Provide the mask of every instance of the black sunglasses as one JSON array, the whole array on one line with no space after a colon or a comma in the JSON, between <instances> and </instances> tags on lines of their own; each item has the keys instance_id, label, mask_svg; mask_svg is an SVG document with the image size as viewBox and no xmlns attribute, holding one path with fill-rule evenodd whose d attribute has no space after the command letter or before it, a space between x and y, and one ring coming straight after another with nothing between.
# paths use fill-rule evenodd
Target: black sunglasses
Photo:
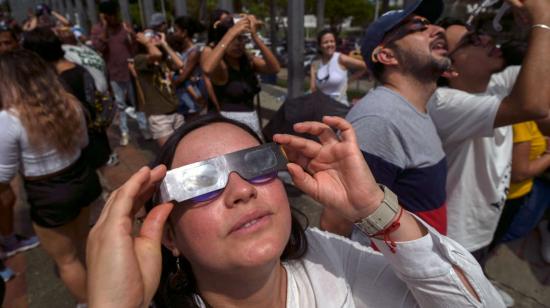
<instances>
[{"instance_id":1,"label":"black sunglasses","mask_svg":"<svg viewBox=\"0 0 550 308\"><path fill-rule=\"evenodd\" d=\"M394 30L390 31L383 40L374 50L371 55L371 60L374 62L378 62L377 55L380 49L381 49L386 45L392 42L402 38L412 33L416 32L420 32L426 30L431 23L428 19L421 17L416 17L404 21L395 27Z\"/></svg>"},{"instance_id":2,"label":"black sunglasses","mask_svg":"<svg viewBox=\"0 0 550 308\"><path fill-rule=\"evenodd\" d=\"M456 47L447 55L450 57L455 53L462 48L469 46L478 46L482 45L482 41L481 36L485 34L476 30L471 30L463 36L457 44Z\"/></svg>"}]
</instances>

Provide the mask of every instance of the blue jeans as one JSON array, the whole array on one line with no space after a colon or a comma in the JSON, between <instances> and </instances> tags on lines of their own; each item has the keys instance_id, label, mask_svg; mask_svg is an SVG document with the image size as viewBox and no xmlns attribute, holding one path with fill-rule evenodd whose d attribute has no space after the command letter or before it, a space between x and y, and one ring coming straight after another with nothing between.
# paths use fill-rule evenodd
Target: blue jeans
<instances>
[{"instance_id":1,"label":"blue jeans","mask_svg":"<svg viewBox=\"0 0 550 308\"><path fill-rule=\"evenodd\" d=\"M522 198L524 202L519 207L504 235L500 239L501 242L506 242L518 239L524 237L532 231L543 217L546 210L550 204L550 185L548 182L535 178L532 191Z\"/></svg>"},{"instance_id":2,"label":"blue jeans","mask_svg":"<svg viewBox=\"0 0 550 308\"><path fill-rule=\"evenodd\" d=\"M126 103L126 94L129 99L132 106L136 106L135 102L134 89L131 81L111 81L110 83L117 106L119 113L119 124L120 130L122 134L128 134L129 131L127 123L127 115L125 110L128 106ZM147 130L147 123L145 115L143 112L136 112L137 116L137 121L139 126L141 130Z\"/></svg>"}]
</instances>

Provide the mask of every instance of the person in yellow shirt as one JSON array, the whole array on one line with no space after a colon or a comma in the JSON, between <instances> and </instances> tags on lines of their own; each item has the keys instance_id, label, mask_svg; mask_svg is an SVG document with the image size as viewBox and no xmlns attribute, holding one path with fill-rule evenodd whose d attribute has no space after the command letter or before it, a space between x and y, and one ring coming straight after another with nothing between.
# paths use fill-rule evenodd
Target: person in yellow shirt
<instances>
[{"instance_id":1,"label":"person in yellow shirt","mask_svg":"<svg viewBox=\"0 0 550 308\"><path fill-rule=\"evenodd\" d=\"M543 173L550 165L550 149L547 141L534 121L513 124L514 143L513 147L511 183L507 199L496 231L493 240L492 246L524 237L534 229L543 216L546 209L550 203L550 183L535 177Z\"/></svg>"}]
</instances>

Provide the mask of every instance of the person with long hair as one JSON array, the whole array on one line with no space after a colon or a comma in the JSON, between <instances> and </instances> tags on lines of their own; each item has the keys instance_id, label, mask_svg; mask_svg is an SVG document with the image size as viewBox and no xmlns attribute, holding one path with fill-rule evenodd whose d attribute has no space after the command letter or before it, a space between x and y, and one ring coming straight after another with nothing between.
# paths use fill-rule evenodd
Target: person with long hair
<instances>
[{"instance_id":1,"label":"person with long hair","mask_svg":"<svg viewBox=\"0 0 550 308\"><path fill-rule=\"evenodd\" d=\"M201 53L201 66L203 71L211 80L221 111L222 115L242 122L253 128L260 135L261 129L258 114L254 106L254 97L259 93L261 89L257 74L275 74L279 72L280 66L276 58L258 35L257 30L261 23L252 15L243 15L237 16L227 15L211 25L208 45L212 48L212 52ZM264 57L255 56L248 53L245 48L245 43L250 37Z\"/></svg>"},{"instance_id":2,"label":"person with long hair","mask_svg":"<svg viewBox=\"0 0 550 308\"><path fill-rule=\"evenodd\" d=\"M363 75L367 70L365 62L354 58L336 51L337 43L337 37L334 31L326 29L319 32L317 39L317 43L320 55L320 60L313 64L310 69L310 91L314 91L319 90L335 99L346 106L350 105L347 98L348 73L349 69L357 72L350 79L357 79Z\"/></svg>"},{"instance_id":3,"label":"person with long hair","mask_svg":"<svg viewBox=\"0 0 550 308\"><path fill-rule=\"evenodd\" d=\"M322 122L306 122L295 125L295 131L320 137L321 143L289 135L277 135L273 138L280 144L261 144L259 137L246 125L223 117L210 116L186 123L167 141L155 163L159 165L153 169L143 167L112 195L98 222L91 231L87 255L89 274L90 307L125 307L148 306L158 288L155 304L161 307L372 307L460 307L503 306L502 302L471 255L458 244L442 235L413 215L399 207L397 197L389 190L376 183L360 151L351 125L340 117L325 117ZM287 167L297 187L327 207L359 225L381 249L380 253L342 237L313 228L304 228L294 217L282 182L277 176L274 166ZM151 197L164 177L164 181L136 238L132 237L132 215ZM376 216L382 220L368 227ZM171 187L171 179L182 182ZM162 256L161 240L166 250Z\"/></svg>"},{"instance_id":4,"label":"person with long hair","mask_svg":"<svg viewBox=\"0 0 550 308\"><path fill-rule=\"evenodd\" d=\"M53 67L29 50L19 50L0 55L0 75L10 77L0 79L0 144L0 190L2 197L1 202L7 202L4 192L10 189L8 183L19 172L22 176L35 232L39 238L45 251L55 262L61 279L78 303L86 303L86 270L80 255L84 249L88 228L88 206L102 193L98 178L81 154L88 141L84 114L81 105L76 98L67 92L61 84Z\"/></svg>"}]
</instances>

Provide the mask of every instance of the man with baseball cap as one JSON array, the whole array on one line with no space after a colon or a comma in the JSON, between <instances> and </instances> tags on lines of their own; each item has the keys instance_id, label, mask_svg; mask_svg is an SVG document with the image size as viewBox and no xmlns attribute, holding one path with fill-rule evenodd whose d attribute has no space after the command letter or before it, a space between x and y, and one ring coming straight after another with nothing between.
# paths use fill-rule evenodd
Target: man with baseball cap
<instances>
[{"instance_id":1,"label":"man with baseball cap","mask_svg":"<svg viewBox=\"0 0 550 308\"><path fill-rule=\"evenodd\" d=\"M446 161L437 132L426 110L426 104L435 90L438 77L449 69L451 64L447 56L447 48L443 29L433 24L439 17L443 9L443 3L438 0L419 0L402 10L391 11L383 15L369 26L362 42L362 54L369 69L381 85L372 90L351 109L346 118L354 126L360 147L377 181L387 186L398 195L401 203L407 210L416 214L438 230L442 235L446 233L445 180L446 174ZM329 212L325 210L321 218L321 228L347 236L351 235L352 225Z\"/></svg>"}]
</instances>

